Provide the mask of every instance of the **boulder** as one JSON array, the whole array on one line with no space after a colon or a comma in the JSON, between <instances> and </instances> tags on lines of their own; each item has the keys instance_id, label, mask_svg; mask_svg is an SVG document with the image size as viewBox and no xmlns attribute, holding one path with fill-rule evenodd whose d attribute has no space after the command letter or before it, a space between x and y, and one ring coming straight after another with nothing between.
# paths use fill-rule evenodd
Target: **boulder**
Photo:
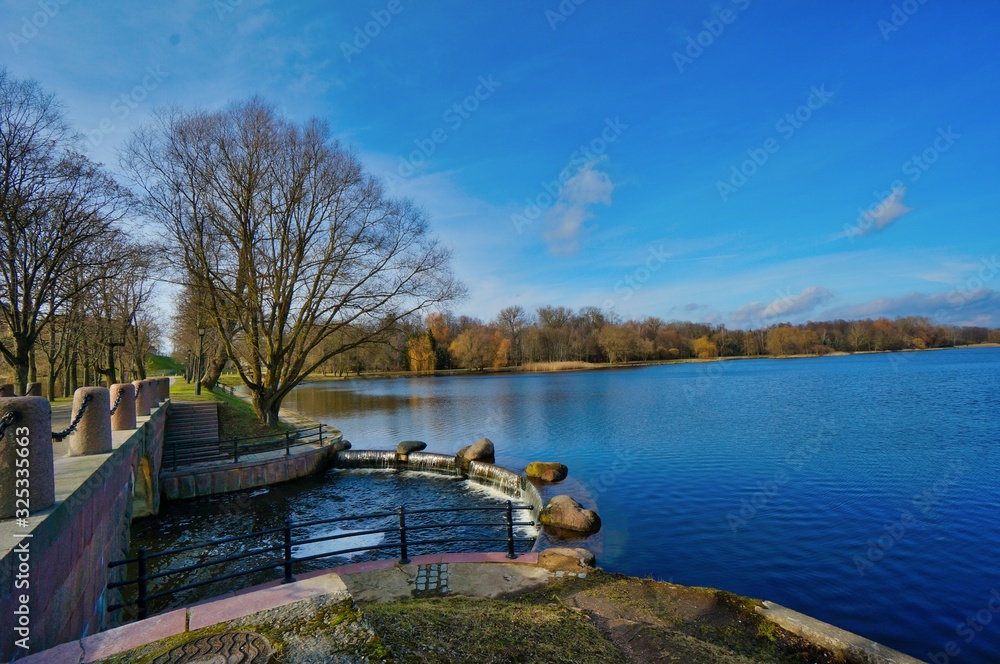
<instances>
[{"instance_id":1,"label":"boulder","mask_svg":"<svg viewBox=\"0 0 1000 664\"><path fill-rule=\"evenodd\" d=\"M427 445L425 442L419 441L403 441L398 443L396 449L397 454L407 456L410 453L420 451L426 449Z\"/></svg>"},{"instance_id":2,"label":"boulder","mask_svg":"<svg viewBox=\"0 0 1000 664\"><path fill-rule=\"evenodd\" d=\"M565 479L568 474L568 468L564 464L552 462L540 462L536 461L528 464L525 472L528 478L551 483L559 482Z\"/></svg>"},{"instance_id":3,"label":"boulder","mask_svg":"<svg viewBox=\"0 0 1000 664\"><path fill-rule=\"evenodd\" d=\"M578 571L582 569L594 568L596 560L594 554L586 549L565 547L555 547L542 551L538 556L538 565L551 571Z\"/></svg>"},{"instance_id":4,"label":"boulder","mask_svg":"<svg viewBox=\"0 0 1000 664\"><path fill-rule=\"evenodd\" d=\"M489 463L495 463L495 451L493 443L487 438L483 438L471 445L460 449L456 455L463 459L470 461L477 461Z\"/></svg>"},{"instance_id":5,"label":"boulder","mask_svg":"<svg viewBox=\"0 0 1000 664\"><path fill-rule=\"evenodd\" d=\"M349 450L352 446L350 442L346 440L341 440L331 445L334 453L342 451Z\"/></svg>"},{"instance_id":6,"label":"boulder","mask_svg":"<svg viewBox=\"0 0 1000 664\"><path fill-rule=\"evenodd\" d=\"M559 495L551 498L539 515L539 521L544 526L550 526L557 529L587 534L597 533L601 527L601 520L597 513L592 510L586 509L568 495Z\"/></svg>"}]
</instances>

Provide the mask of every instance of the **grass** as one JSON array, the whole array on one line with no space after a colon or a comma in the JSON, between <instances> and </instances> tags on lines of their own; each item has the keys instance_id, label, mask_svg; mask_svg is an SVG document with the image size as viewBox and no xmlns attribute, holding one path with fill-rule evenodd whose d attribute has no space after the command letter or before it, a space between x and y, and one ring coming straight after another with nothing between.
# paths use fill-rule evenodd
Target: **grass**
<instances>
[{"instance_id":1,"label":"grass","mask_svg":"<svg viewBox=\"0 0 1000 664\"><path fill-rule=\"evenodd\" d=\"M586 617L558 606L525 604L474 598L455 597L448 599L427 599L369 606L363 611L369 623L398 662L467 662L479 664L490 662L531 662L612 664L626 661L617 650Z\"/></svg>"},{"instance_id":2,"label":"grass","mask_svg":"<svg viewBox=\"0 0 1000 664\"><path fill-rule=\"evenodd\" d=\"M728 664L821 662L827 664L844 664L844 658L819 648L780 628L756 613L757 601L713 589L689 587L595 571L584 580L568 577L537 590L509 598L492 600L457 597L422 599L363 606L363 614L397 662L448 662L476 664L491 662L591 662L668 661Z\"/></svg>"},{"instance_id":3,"label":"grass","mask_svg":"<svg viewBox=\"0 0 1000 664\"><path fill-rule=\"evenodd\" d=\"M177 401L194 401L199 402L214 401L219 403L219 438L242 438L279 433L291 428L283 424L276 427L269 427L260 421L249 402L238 397L203 389L200 395L195 394L195 384L187 382L180 377L171 384L171 398Z\"/></svg>"},{"instance_id":4,"label":"grass","mask_svg":"<svg viewBox=\"0 0 1000 664\"><path fill-rule=\"evenodd\" d=\"M562 361L558 362L542 362L528 363L519 368L522 372L541 372L575 371L596 368L602 365L587 362L577 361Z\"/></svg>"},{"instance_id":5,"label":"grass","mask_svg":"<svg viewBox=\"0 0 1000 664\"><path fill-rule=\"evenodd\" d=\"M146 358L146 363L147 371L152 375L183 374L185 367L169 356L151 355Z\"/></svg>"}]
</instances>

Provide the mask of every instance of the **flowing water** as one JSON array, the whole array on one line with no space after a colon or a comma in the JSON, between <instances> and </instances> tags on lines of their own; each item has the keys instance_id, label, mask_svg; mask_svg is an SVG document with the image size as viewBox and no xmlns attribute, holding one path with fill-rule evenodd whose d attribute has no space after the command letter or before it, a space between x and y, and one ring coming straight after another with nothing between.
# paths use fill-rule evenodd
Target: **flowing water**
<instances>
[{"instance_id":1,"label":"flowing water","mask_svg":"<svg viewBox=\"0 0 1000 664\"><path fill-rule=\"evenodd\" d=\"M1000 663L1000 600L1000 478L1000 348L806 359L737 361L563 374L475 376L332 382L305 385L293 392L283 405L340 428L357 449L392 449L398 440L425 440L429 451L450 455L484 435L496 443L498 463L520 471L532 460L561 461L570 467L570 479L559 488L599 510L605 527L587 542L606 569L693 585L709 586L771 600L928 660L952 642L961 652L950 661Z\"/></svg>"}]
</instances>

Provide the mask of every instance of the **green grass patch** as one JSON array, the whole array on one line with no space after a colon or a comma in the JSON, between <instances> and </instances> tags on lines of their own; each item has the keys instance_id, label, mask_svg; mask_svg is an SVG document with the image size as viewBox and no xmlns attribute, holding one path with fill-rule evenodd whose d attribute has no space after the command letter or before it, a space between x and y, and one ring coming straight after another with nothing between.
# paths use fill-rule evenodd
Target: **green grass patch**
<instances>
[{"instance_id":1,"label":"green grass patch","mask_svg":"<svg viewBox=\"0 0 1000 664\"><path fill-rule=\"evenodd\" d=\"M238 397L203 389L200 395L195 394L195 383L187 383L182 377L171 384L171 397L177 401L214 401L219 403L219 438L243 438L284 432L293 428L283 424L276 427L270 427L261 422L248 401Z\"/></svg>"},{"instance_id":2,"label":"green grass patch","mask_svg":"<svg viewBox=\"0 0 1000 664\"><path fill-rule=\"evenodd\" d=\"M149 355L146 359L146 366L149 374L154 375L183 374L185 369L184 365L167 356L155 355Z\"/></svg>"}]
</instances>

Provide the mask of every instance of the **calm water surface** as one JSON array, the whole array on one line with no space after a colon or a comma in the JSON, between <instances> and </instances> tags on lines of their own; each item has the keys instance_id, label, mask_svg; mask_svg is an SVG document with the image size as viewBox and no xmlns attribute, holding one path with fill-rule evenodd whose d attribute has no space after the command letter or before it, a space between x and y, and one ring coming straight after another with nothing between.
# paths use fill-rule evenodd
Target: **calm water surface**
<instances>
[{"instance_id":1,"label":"calm water surface","mask_svg":"<svg viewBox=\"0 0 1000 664\"><path fill-rule=\"evenodd\" d=\"M336 382L302 386L284 405L340 428L357 449L390 448L404 438L426 440L430 451L450 453L484 435L495 441L499 463L520 470L530 460L559 460L569 465L572 480L560 487L600 510L605 530L589 543L606 569L769 599L925 659L954 640L961 662L1000 662L1000 616L989 611L992 594L1000 585L1000 348L791 360L756 360L563 374L452 377ZM957 630L970 615L981 622Z\"/></svg>"}]
</instances>

